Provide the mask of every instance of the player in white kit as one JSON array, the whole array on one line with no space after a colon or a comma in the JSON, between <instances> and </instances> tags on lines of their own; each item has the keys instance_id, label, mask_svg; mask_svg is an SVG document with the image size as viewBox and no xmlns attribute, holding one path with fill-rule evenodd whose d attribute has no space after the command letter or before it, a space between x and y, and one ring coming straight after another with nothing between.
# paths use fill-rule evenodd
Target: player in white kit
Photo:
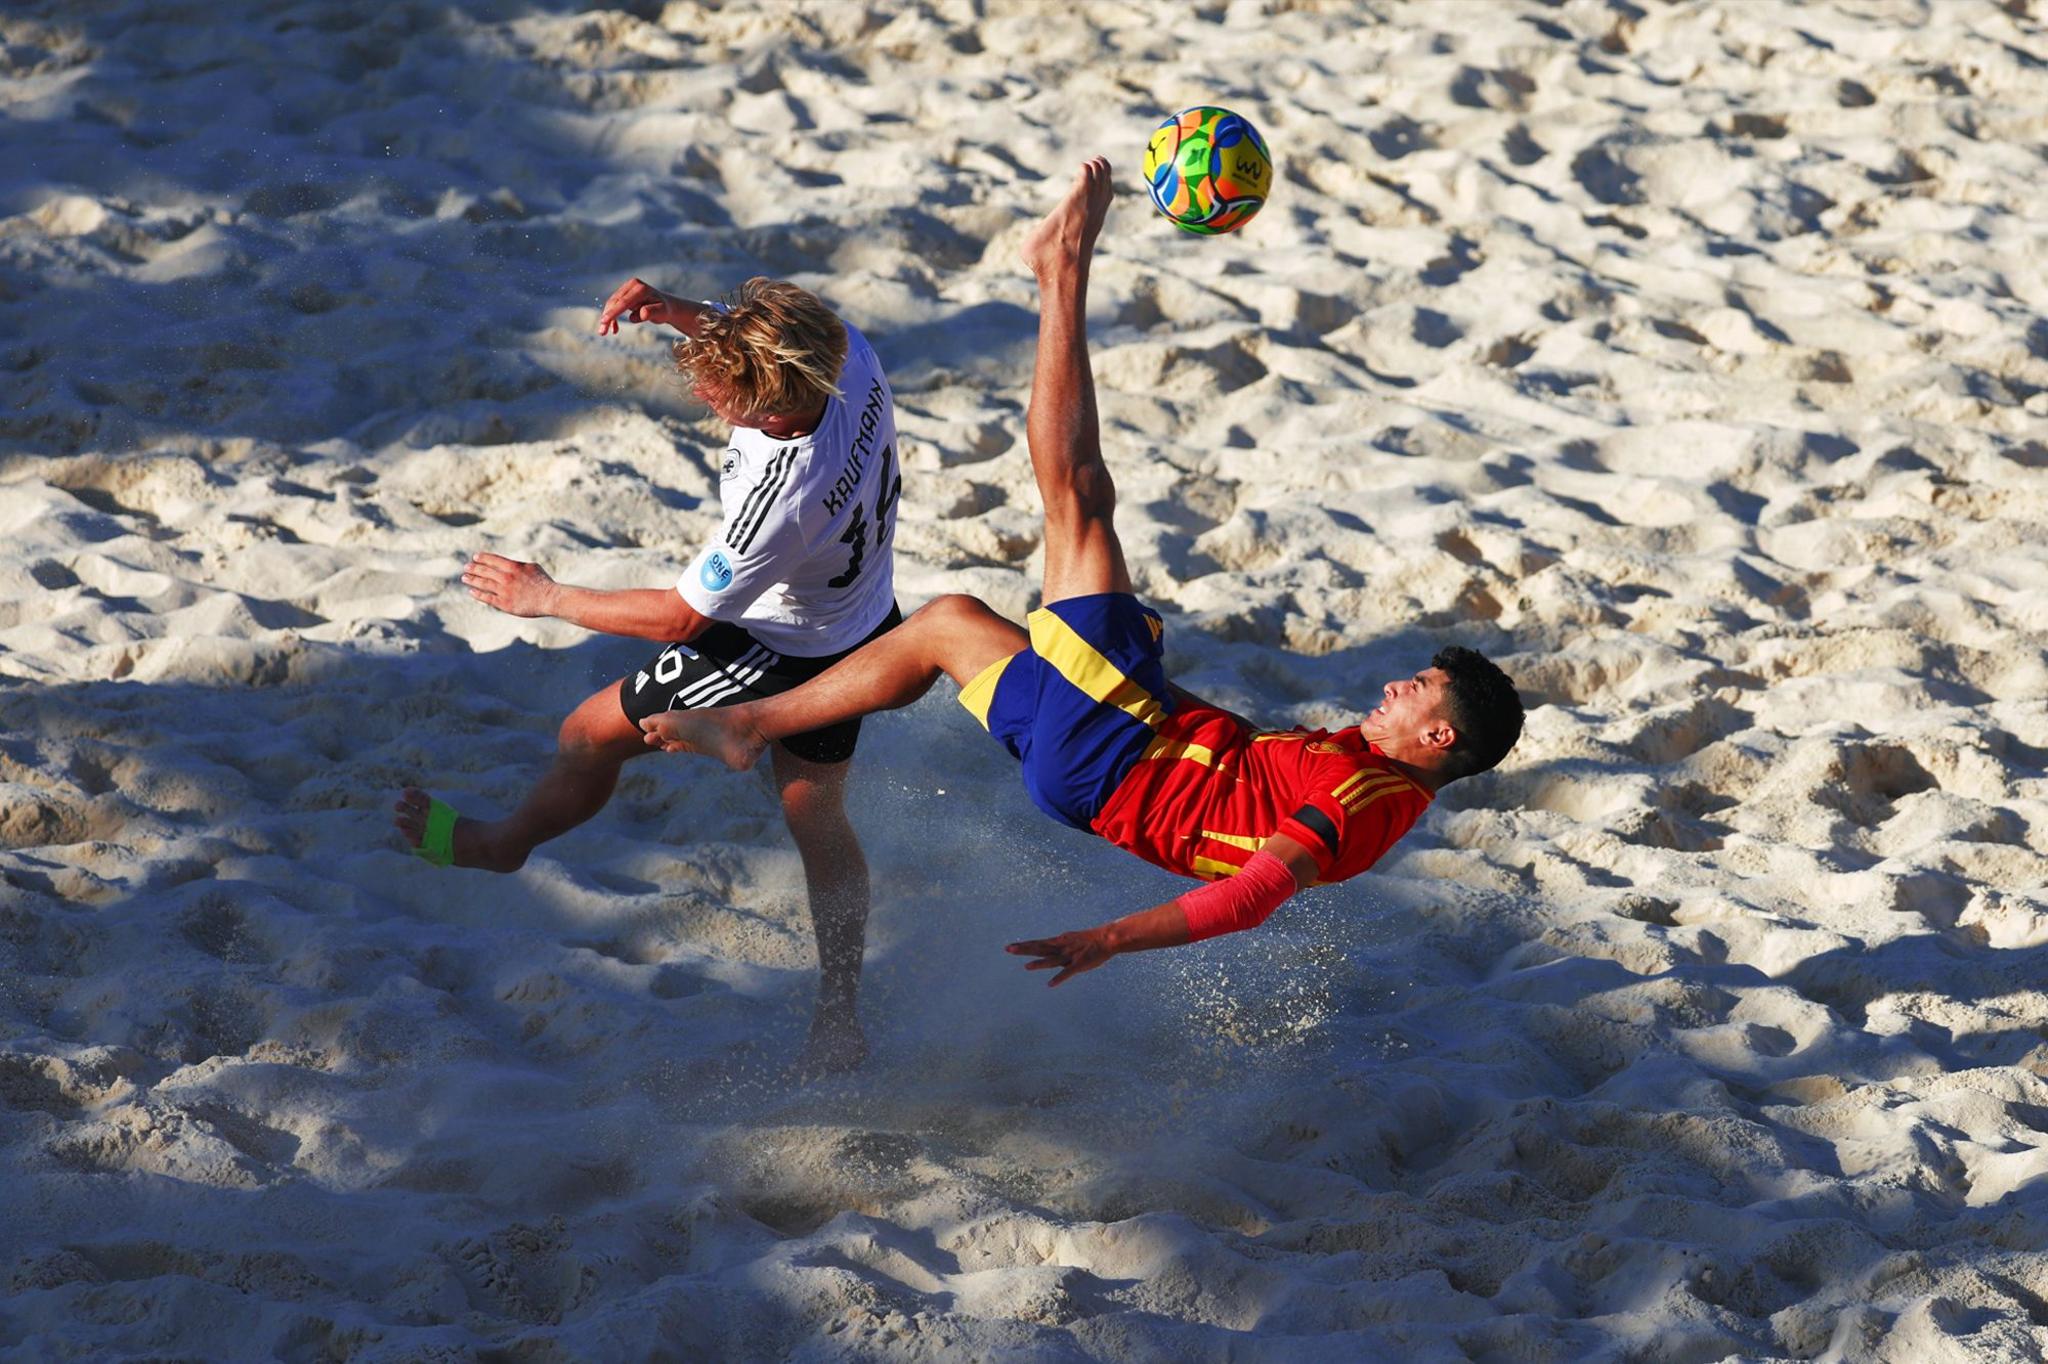
<instances>
[{"instance_id":1,"label":"player in white kit","mask_svg":"<svg viewBox=\"0 0 2048 1364\"><path fill-rule=\"evenodd\" d=\"M724 304L689 303L634 279L614 291L599 317L600 334L616 334L620 321L668 324L689 338L675 347L677 362L695 395L734 426L721 467L722 527L671 587L603 592L556 583L538 566L483 552L466 567L462 578L474 598L519 617L553 616L600 632L663 641L666 647L635 672L586 699L564 722L553 764L510 816L492 821L466 819L414 787L401 794L394 821L410 847L431 862L505 872L517 871L534 847L588 820L608 801L623 763L648 751L639 722L661 711L719 706L770 695L801 683L901 621L893 595L893 533L901 485L891 391L870 343L810 293L791 284L756 277ZM851 1068L867 1051L855 1008L870 894L867 867L844 810L844 779L860 730L856 719L778 743L773 762L784 815L802 856L821 967L820 990L804 1064L811 1071Z\"/></svg>"}]
</instances>

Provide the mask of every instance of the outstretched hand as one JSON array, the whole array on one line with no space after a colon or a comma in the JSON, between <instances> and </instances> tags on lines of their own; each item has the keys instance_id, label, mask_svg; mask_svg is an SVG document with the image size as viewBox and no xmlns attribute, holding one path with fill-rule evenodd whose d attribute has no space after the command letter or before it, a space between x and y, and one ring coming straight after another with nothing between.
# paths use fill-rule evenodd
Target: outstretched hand
<instances>
[{"instance_id":1,"label":"outstretched hand","mask_svg":"<svg viewBox=\"0 0 2048 1364\"><path fill-rule=\"evenodd\" d=\"M1050 939L1021 941L1009 944L1005 950L1011 954L1031 956L1036 959L1026 963L1025 970L1059 970L1049 982L1049 987L1055 987L1071 977L1098 967L1116 954L1103 928L1066 932Z\"/></svg>"},{"instance_id":2,"label":"outstretched hand","mask_svg":"<svg viewBox=\"0 0 2048 1364\"><path fill-rule=\"evenodd\" d=\"M462 574L462 581L474 599L512 615L528 618L553 614L554 580L536 564L511 559L487 552L476 554Z\"/></svg>"},{"instance_id":3,"label":"outstretched hand","mask_svg":"<svg viewBox=\"0 0 2048 1364\"><path fill-rule=\"evenodd\" d=\"M635 323L672 323L677 320L672 317L668 297L636 277L618 287L603 304L597 326L599 335L612 335L618 333L620 320Z\"/></svg>"}]
</instances>

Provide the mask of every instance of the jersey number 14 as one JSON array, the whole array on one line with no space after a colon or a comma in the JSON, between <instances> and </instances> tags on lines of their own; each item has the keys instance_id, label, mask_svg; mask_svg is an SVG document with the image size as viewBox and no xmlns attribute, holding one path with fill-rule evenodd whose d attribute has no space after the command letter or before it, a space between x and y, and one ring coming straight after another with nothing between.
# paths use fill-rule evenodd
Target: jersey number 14
<instances>
[{"instance_id":1,"label":"jersey number 14","mask_svg":"<svg viewBox=\"0 0 2048 1364\"><path fill-rule=\"evenodd\" d=\"M862 572L868 545L869 522L865 506L856 500L847 527L839 539L851 548L850 562L844 572L828 581L831 588L845 588L853 584ZM888 535L888 519L900 495L901 479L894 466L893 444L884 448L878 483L878 493L874 510L874 546L879 551Z\"/></svg>"}]
</instances>

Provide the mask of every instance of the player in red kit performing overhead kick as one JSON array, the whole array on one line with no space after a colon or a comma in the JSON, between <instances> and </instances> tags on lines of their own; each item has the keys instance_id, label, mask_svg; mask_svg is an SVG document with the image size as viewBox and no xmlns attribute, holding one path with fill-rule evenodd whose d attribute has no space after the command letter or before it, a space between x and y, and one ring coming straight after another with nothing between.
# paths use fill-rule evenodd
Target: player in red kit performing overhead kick
<instances>
[{"instance_id":1,"label":"player in red kit performing overhead kick","mask_svg":"<svg viewBox=\"0 0 2048 1364\"><path fill-rule=\"evenodd\" d=\"M748 768L775 739L917 700L943 672L961 686L960 701L1020 761L1027 792L1053 819L1094 832L1157 866L1210 883L1170 901L1096 927L1008 945L1032 969L1054 969L1053 986L1125 952L1174 946L1257 925L1300 887L1344 880L1371 867L1414 823L1444 784L1495 766L1520 736L1523 707L1500 668L1468 648L1446 647L1418 672L1383 685L1379 707L1340 731L1267 731L1170 686L1162 668L1161 617L1137 601L1113 524L1114 488L1103 457L1083 326L1091 250L1112 196L1108 163L1099 158L1085 164L1066 198L1032 233L1022 251L1041 288L1042 308L1027 439L1045 510L1043 605L1022 629L970 596L942 596L815 678L778 695L713 711L668 711L641 721L650 745L716 756L734 768Z\"/></svg>"}]
</instances>

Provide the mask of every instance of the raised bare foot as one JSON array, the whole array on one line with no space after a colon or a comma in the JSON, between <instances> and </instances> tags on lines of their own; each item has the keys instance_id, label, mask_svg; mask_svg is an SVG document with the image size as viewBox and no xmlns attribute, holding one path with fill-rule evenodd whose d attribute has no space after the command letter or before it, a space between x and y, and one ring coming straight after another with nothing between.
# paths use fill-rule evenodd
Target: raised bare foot
<instances>
[{"instance_id":1,"label":"raised bare foot","mask_svg":"<svg viewBox=\"0 0 2048 1364\"><path fill-rule=\"evenodd\" d=\"M807 1043L793 1067L795 1075L802 1079L817 1079L852 1071L860 1067L869 1056L869 1045L856 1017L821 1011L813 1018Z\"/></svg>"},{"instance_id":2,"label":"raised bare foot","mask_svg":"<svg viewBox=\"0 0 2048 1364\"><path fill-rule=\"evenodd\" d=\"M480 821L457 818L452 835L453 865L504 873L520 870L525 860L524 850L500 848L490 836L490 824ZM417 849L425 835L431 798L423 789L406 787L394 807L394 824L409 849Z\"/></svg>"},{"instance_id":3,"label":"raised bare foot","mask_svg":"<svg viewBox=\"0 0 2048 1364\"><path fill-rule=\"evenodd\" d=\"M1110 163L1101 156L1084 162L1064 198L1027 236L1020 251L1025 264L1039 275L1050 269L1084 263L1088 259L1111 202L1113 190Z\"/></svg>"},{"instance_id":4,"label":"raised bare foot","mask_svg":"<svg viewBox=\"0 0 2048 1364\"><path fill-rule=\"evenodd\" d=\"M745 704L718 709L662 711L640 722L648 744L669 753L692 752L715 758L733 770L742 772L755 766L768 742L749 723Z\"/></svg>"}]
</instances>

